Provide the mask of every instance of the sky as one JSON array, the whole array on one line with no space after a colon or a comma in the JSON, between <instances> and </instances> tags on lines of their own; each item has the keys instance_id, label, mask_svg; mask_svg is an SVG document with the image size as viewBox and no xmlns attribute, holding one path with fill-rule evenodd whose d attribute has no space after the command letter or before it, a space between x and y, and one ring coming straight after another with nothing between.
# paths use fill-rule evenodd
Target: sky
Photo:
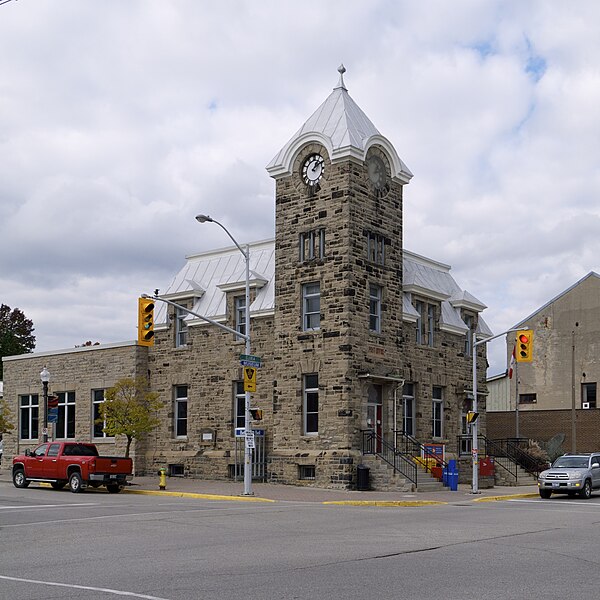
<instances>
[{"instance_id":1,"label":"sky","mask_svg":"<svg viewBox=\"0 0 600 600\"><path fill-rule=\"evenodd\" d=\"M90 341L102 344L136 339L138 294L166 288L189 254L231 245L221 228L194 221L201 212L221 221L241 244L274 237L274 182L264 168L335 87L341 62L347 68L344 79L350 94L415 175L404 191L404 248L450 265L456 282L488 306L482 315L495 334L504 332L591 271L600 272L600 3L595 0L328 0L324 2L164 0L0 0L0 303L19 308L35 323L36 351L62 350ZM489 376L506 369L504 337L488 344Z\"/></svg>"}]
</instances>

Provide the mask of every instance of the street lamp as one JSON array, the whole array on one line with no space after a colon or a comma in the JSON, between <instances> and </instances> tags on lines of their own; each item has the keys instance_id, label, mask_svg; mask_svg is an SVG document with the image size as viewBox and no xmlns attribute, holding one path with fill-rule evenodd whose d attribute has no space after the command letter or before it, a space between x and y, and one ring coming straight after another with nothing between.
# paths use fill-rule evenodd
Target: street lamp
<instances>
[{"instance_id":1,"label":"street lamp","mask_svg":"<svg viewBox=\"0 0 600 600\"><path fill-rule=\"evenodd\" d=\"M48 385L50 378L50 374L45 365L40 373L40 377L43 387L43 398L44 402L43 415L43 442L48 442Z\"/></svg>"},{"instance_id":2,"label":"street lamp","mask_svg":"<svg viewBox=\"0 0 600 600\"><path fill-rule=\"evenodd\" d=\"M245 354L249 356L251 352L250 333L250 247L246 244L246 250L243 249L223 224L207 215L200 214L195 217L199 223L203 223L207 222L214 223L221 227L233 242L243 256L245 261L245 335L243 336L245 340ZM244 480L244 495L253 495L252 488L252 450L249 445L248 434L251 426L250 417L250 392L245 390L245 412L244 419L245 427Z\"/></svg>"}]
</instances>

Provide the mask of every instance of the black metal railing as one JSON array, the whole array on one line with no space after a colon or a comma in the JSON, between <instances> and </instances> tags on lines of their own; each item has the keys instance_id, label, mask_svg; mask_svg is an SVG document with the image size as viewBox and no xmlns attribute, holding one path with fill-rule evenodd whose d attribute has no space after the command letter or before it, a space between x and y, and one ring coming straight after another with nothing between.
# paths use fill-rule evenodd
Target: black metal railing
<instances>
[{"instance_id":1,"label":"black metal railing","mask_svg":"<svg viewBox=\"0 0 600 600\"><path fill-rule=\"evenodd\" d=\"M547 468L547 462L531 455L521 447L527 441L516 438L506 438L504 439L487 440L487 443L493 443L494 447L497 451L499 456L505 456L513 461L528 473L536 477L538 476L540 472Z\"/></svg>"},{"instance_id":2,"label":"black metal railing","mask_svg":"<svg viewBox=\"0 0 600 600\"><path fill-rule=\"evenodd\" d=\"M441 457L430 450L422 443L411 435L399 430L395 430L396 448L400 449L404 454L408 454L416 459L419 458L426 459L421 463L426 472L432 472L433 465L437 467L447 468L447 464Z\"/></svg>"},{"instance_id":3,"label":"black metal railing","mask_svg":"<svg viewBox=\"0 0 600 600\"><path fill-rule=\"evenodd\" d=\"M495 459L495 468L505 471L518 483L518 467L520 467L532 476L537 477L541 471L545 469L547 464L531 456L520 447L518 439L500 439L492 440L481 434L478 438L478 452ZM462 435L458 437L458 445L461 455L471 454L472 442L472 436L468 435ZM506 461L498 461L497 458L506 458ZM464 451L465 447L469 450Z\"/></svg>"},{"instance_id":4,"label":"black metal railing","mask_svg":"<svg viewBox=\"0 0 600 600\"><path fill-rule=\"evenodd\" d=\"M406 454L376 434L374 430L369 429L362 431L362 453L376 455L393 467L394 471L402 475L417 486L417 468L410 455Z\"/></svg>"}]
</instances>

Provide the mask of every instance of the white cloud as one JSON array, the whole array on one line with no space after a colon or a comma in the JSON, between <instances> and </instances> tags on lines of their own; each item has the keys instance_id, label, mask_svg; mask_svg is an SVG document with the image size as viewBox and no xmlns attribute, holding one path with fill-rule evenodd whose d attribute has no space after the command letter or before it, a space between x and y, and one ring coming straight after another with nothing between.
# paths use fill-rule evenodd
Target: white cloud
<instances>
[{"instance_id":1,"label":"white cloud","mask_svg":"<svg viewBox=\"0 0 600 600\"><path fill-rule=\"evenodd\" d=\"M484 316L495 332L507 329L591 270L599 270L600 120L600 73L598 69L600 3L588 0L567 4L555 1L379 1L335 0L314 7L279 1L210 3L185 0L175 3L146 0L87 2L77 0L21 2L0 6L0 282L2 302L21 308L35 323L39 351L67 347L89 340L107 342L134 338L137 293L166 287L187 253L229 245L218 228L202 227L193 220L199 211L220 218L241 242L273 236L275 186L263 168L338 82L337 66L344 61L349 93L396 148L416 176L405 190L404 238L406 248L450 264L459 283L489 306ZM496 341L489 355L493 373L504 369L504 354Z\"/></svg>"}]
</instances>

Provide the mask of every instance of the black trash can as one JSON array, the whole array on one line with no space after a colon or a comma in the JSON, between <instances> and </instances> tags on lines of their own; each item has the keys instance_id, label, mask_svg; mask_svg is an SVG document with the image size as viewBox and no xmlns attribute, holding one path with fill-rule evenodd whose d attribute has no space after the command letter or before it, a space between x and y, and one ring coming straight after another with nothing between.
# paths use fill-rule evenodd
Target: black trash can
<instances>
[{"instance_id":1,"label":"black trash can","mask_svg":"<svg viewBox=\"0 0 600 600\"><path fill-rule=\"evenodd\" d=\"M362 465L357 465L357 491L367 491L370 489L369 480L369 467Z\"/></svg>"}]
</instances>

